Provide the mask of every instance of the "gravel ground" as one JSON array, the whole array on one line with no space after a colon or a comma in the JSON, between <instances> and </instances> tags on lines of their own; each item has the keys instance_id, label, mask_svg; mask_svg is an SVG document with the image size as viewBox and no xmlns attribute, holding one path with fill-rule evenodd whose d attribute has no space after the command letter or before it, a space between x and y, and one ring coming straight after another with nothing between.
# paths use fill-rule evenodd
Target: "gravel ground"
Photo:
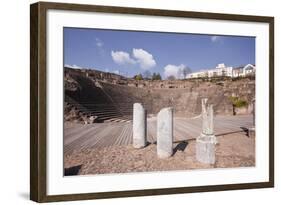
<instances>
[{"instance_id":1,"label":"gravel ground","mask_svg":"<svg viewBox=\"0 0 281 205\"><path fill-rule=\"evenodd\" d=\"M70 154L64 156L65 175L87 175L94 174L117 173L157 171L179 170L213 168L220 168L243 167L255 166L255 138L246 136L241 134L231 134L217 137L218 143L216 147L216 163L213 165L208 165L197 162L195 158L195 140L177 143L174 144L174 154L172 157L165 159L161 159L157 158L156 148L156 144L150 144L142 149L134 149L132 145L126 146L116 146L94 149L75 150Z\"/></svg>"}]
</instances>

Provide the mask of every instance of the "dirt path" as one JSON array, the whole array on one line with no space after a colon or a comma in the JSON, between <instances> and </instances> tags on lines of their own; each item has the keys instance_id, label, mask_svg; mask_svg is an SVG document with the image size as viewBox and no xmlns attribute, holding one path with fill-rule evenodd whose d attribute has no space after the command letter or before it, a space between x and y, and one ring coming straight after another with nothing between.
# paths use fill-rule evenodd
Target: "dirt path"
<instances>
[{"instance_id":1,"label":"dirt path","mask_svg":"<svg viewBox=\"0 0 281 205\"><path fill-rule=\"evenodd\" d=\"M114 146L124 146L132 144L132 123L126 122L128 123L97 123L86 125L66 123L64 129L64 153L69 154L75 150L86 149L96 149ZM229 133L244 133L244 128L250 127L252 124L252 115L238 115L236 116L215 116L214 120L215 128L214 126L215 135L220 136ZM201 118L174 118L174 141L180 141L194 139L199 136L202 129L202 125ZM149 118L147 123L148 139L149 143L155 143L157 134L156 133L157 125L156 118Z\"/></svg>"},{"instance_id":2,"label":"dirt path","mask_svg":"<svg viewBox=\"0 0 281 205\"><path fill-rule=\"evenodd\" d=\"M65 175L85 175L94 174L117 173L139 172L156 171L181 170L193 169L216 168L244 167L255 166L255 137L246 137L245 133L233 133L231 134L217 136L218 142L216 149L216 163L213 165L207 165L197 162L195 158L195 140L184 141L174 144L174 155L167 159L161 159L157 158L156 148L156 144L150 144L146 147L142 149L135 149L130 145L115 146L99 148L92 148L78 149L69 154L65 154Z\"/></svg>"}]
</instances>

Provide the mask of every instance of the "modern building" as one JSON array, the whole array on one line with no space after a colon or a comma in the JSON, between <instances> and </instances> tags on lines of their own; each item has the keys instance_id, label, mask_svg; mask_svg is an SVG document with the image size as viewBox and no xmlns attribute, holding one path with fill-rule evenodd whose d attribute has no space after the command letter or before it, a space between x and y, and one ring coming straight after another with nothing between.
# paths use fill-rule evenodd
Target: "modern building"
<instances>
[{"instance_id":1,"label":"modern building","mask_svg":"<svg viewBox=\"0 0 281 205\"><path fill-rule=\"evenodd\" d=\"M200 72L195 72L187 74L186 78L195 78L208 77L208 71L198 71Z\"/></svg>"},{"instance_id":2,"label":"modern building","mask_svg":"<svg viewBox=\"0 0 281 205\"><path fill-rule=\"evenodd\" d=\"M247 64L244 68L244 76L252 75L255 74L256 70L256 67L255 66L251 64Z\"/></svg>"},{"instance_id":3,"label":"modern building","mask_svg":"<svg viewBox=\"0 0 281 205\"><path fill-rule=\"evenodd\" d=\"M247 66L242 66L235 68L228 66L228 67L223 63L216 65L216 68L208 70L201 71L188 74L188 75L185 77L189 79L192 78L207 78L223 76L232 77L242 77L255 74L255 66L250 64L245 65Z\"/></svg>"},{"instance_id":4,"label":"modern building","mask_svg":"<svg viewBox=\"0 0 281 205\"><path fill-rule=\"evenodd\" d=\"M243 77L251 75L254 75L256 70L255 66L251 64L247 64L246 66L240 66L233 69L232 73L232 77Z\"/></svg>"},{"instance_id":5,"label":"modern building","mask_svg":"<svg viewBox=\"0 0 281 205\"><path fill-rule=\"evenodd\" d=\"M242 77L243 75L243 70L244 66L240 66L235 68L234 68L232 72L232 77L235 77L233 78L238 77Z\"/></svg>"}]
</instances>

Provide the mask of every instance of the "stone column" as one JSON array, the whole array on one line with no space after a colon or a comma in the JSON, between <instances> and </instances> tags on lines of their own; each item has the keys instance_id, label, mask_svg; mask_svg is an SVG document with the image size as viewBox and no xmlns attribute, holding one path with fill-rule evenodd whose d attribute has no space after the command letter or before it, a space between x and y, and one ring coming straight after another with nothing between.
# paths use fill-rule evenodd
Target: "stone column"
<instances>
[{"instance_id":1,"label":"stone column","mask_svg":"<svg viewBox=\"0 0 281 205\"><path fill-rule=\"evenodd\" d=\"M167 107L169 108L164 108L158 113L157 118L157 154L159 158L167 158L171 156L172 156L173 152L173 108L171 107Z\"/></svg>"},{"instance_id":2,"label":"stone column","mask_svg":"<svg viewBox=\"0 0 281 205\"><path fill-rule=\"evenodd\" d=\"M253 126L249 127L248 130L248 136L251 137L255 137L255 98L254 100L253 98L252 103L253 109L252 107L253 111L252 109L253 119Z\"/></svg>"},{"instance_id":3,"label":"stone column","mask_svg":"<svg viewBox=\"0 0 281 205\"><path fill-rule=\"evenodd\" d=\"M252 110L253 114L253 125L255 128L255 99L252 100L253 112Z\"/></svg>"},{"instance_id":4,"label":"stone column","mask_svg":"<svg viewBox=\"0 0 281 205\"><path fill-rule=\"evenodd\" d=\"M141 148L146 146L147 142L146 117L146 111L142 105L143 104L138 103L134 103L133 108L133 146L136 148Z\"/></svg>"},{"instance_id":5,"label":"stone column","mask_svg":"<svg viewBox=\"0 0 281 205\"><path fill-rule=\"evenodd\" d=\"M206 123L207 127L206 125L205 130L203 130L203 133L207 135L213 135L214 133L213 117L213 105L211 104L212 105L208 105L207 108L207 117L206 121L207 121Z\"/></svg>"},{"instance_id":6,"label":"stone column","mask_svg":"<svg viewBox=\"0 0 281 205\"><path fill-rule=\"evenodd\" d=\"M207 99L202 99L202 132L200 136L196 138L196 158L199 162L209 164L214 164L215 162L215 152L216 138L214 134L213 113L213 105L207 105Z\"/></svg>"},{"instance_id":7,"label":"stone column","mask_svg":"<svg viewBox=\"0 0 281 205\"><path fill-rule=\"evenodd\" d=\"M203 98L201 101L202 107L201 115L202 119L202 131L205 132L203 131L207 130L207 125L208 127L207 122L207 107L206 109L207 103L208 98L207 100L207 98Z\"/></svg>"}]
</instances>

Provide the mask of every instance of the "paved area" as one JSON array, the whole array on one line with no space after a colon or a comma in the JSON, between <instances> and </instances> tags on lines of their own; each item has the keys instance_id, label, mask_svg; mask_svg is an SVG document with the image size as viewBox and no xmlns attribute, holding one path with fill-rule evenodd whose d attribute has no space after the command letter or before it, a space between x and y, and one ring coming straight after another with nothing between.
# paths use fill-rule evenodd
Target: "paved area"
<instances>
[{"instance_id":1,"label":"paved area","mask_svg":"<svg viewBox=\"0 0 281 205\"><path fill-rule=\"evenodd\" d=\"M102 148L117 145L128 145L132 143L132 122L109 122L107 123L98 123L85 125L79 124L65 123L64 128L64 153L68 154L76 150L95 148ZM245 128L252 126L252 115L241 115L239 116L217 116L214 118L215 130L215 134L219 136L231 134L232 136L239 135L246 135ZM200 117L195 118L174 118L174 142L178 142L187 140L194 139L200 134L202 125ZM148 140L151 144L156 142L156 131L157 125L156 118L150 118L147 120L148 126Z\"/></svg>"}]
</instances>

